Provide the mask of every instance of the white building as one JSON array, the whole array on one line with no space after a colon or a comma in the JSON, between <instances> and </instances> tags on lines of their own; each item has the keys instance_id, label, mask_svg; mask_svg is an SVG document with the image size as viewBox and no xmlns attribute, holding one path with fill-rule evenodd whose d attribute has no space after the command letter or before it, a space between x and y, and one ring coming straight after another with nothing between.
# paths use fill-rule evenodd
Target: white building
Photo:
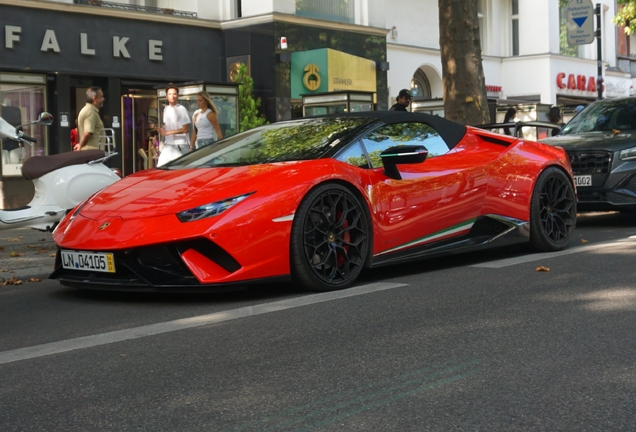
<instances>
[{"instance_id":1,"label":"white building","mask_svg":"<svg viewBox=\"0 0 636 432\"><path fill-rule=\"evenodd\" d=\"M479 16L483 53L483 65L489 97L501 104L524 102L568 106L591 102L597 98L595 87L597 79L597 41L587 45L573 46L566 45L564 0L479 0ZM193 12L199 19L218 21L225 27L240 26L248 22L263 21L276 14L343 21L354 26L367 26L387 29L387 59L390 65L388 76L389 106L400 88L411 87L418 98L437 99L442 98L441 62L439 48L438 0L170 0L169 0L111 0L124 6L171 9ZM601 0L601 34L604 87L603 97L615 97L629 95L632 84L630 75L617 70L617 28L612 22L616 6L614 0ZM311 4L314 9L339 10L340 17L305 13L305 4ZM89 0L50 0L62 3L90 3Z\"/></svg>"},{"instance_id":2,"label":"white building","mask_svg":"<svg viewBox=\"0 0 636 432\"><path fill-rule=\"evenodd\" d=\"M498 105L538 104L566 106L566 110L597 99L597 41L587 45L569 46L560 42L566 39L565 14L558 0L479 0L479 16L484 72L489 99ZM391 66L388 85L393 98L401 88L412 87L417 98L437 99L442 97L441 62L439 48L438 9L436 0L404 0L386 3L386 27L391 29L387 37L387 57ZM601 37L604 85L604 97L629 96L632 84L631 75L617 70L617 28L612 22L615 11L615 1L601 0ZM440 109L440 101L413 105L425 107L434 112Z\"/></svg>"}]
</instances>

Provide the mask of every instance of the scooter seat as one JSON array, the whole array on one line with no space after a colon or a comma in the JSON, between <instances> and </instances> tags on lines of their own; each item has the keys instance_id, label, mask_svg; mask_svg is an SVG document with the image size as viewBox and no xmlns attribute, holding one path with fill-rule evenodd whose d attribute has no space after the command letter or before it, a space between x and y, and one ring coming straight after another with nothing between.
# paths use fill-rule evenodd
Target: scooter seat
<instances>
[{"instance_id":1,"label":"scooter seat","mask_svg":"<svg viewBox=\"0 0 636 432\"><path fill-rule=\"evenodd\" d=\"M40 177L48 173L67 166L82 164L105 157L105 152L102 150L97 150L74 151L55 155L43 156L33 156L27 159L23 164L21 169L23 177L28 180L32 180Z\"/></svg>"}]
</instances>

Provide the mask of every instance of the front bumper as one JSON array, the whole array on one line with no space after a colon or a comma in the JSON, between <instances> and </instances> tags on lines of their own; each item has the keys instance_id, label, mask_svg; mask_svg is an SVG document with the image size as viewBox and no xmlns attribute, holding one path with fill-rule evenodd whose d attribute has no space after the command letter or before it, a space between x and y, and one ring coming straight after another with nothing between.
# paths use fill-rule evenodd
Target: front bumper
<instances>
[{"instance_id":1,"label":"front bumper","mask_svg":"<svg viewBox=\"0 0 636 432\"><path fill-rule=\"evenodd\" d=\"M57 251L54 271L49 277L57 280L63 285L76 288L117 291L166 292L219 292L243 289L248 285L256 283L290 281L290 276L270 277L266 278L214 283L202 283L186 263L188 256L197 255L203 267L207 264L210 268L196 268L197 273L211 274L213 272L231 274L241 268L240 264L230 255L213 242L203 238L149 246L112 251L115 259L115 273L67 269L62 266L61 251Z\"/></svg>"},{"instance_id":2,"label":"front bumper","mask_svg":"<svg viewBox=\"0 0 636 432\"><path fill-rule=\"evenodd\" d=\"M609 151L600 150L596 151L567 151L571 163L574 176L590 175L592 179L592 187L577 187L578 205L578 211L608 211L636 207L636 166L633 162L625 163L616 159L616 155Z\"/></svg>"}]
</instances>

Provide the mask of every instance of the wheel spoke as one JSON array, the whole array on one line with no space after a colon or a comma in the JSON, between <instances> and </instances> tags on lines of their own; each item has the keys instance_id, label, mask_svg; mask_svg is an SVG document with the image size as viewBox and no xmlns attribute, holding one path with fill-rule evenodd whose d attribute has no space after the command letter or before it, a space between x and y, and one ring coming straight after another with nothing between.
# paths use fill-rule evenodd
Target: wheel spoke
<instances>
[{"instance_id":1,"label":"wheel spoke","mask_svg":"<svg viewBox=\"0 0 636 432\"><path fill-rule=\"evenodd\" d=\"M303 235L303 241L306 258L315 275L319 277L323 282L331 284L345 284L357 276L355 269L362 266L367 245L367 223L359 203L344 191L332 190L323 193L314 200L304 218Z\"/></svg>"},{"instance_id":2,"label":"wheel spoke","mask_svg":"<svg viewBox=\"0 0 636 432\"><path fill-rule=\"evenodd\" d=\"M573 195L571 196L569 184L556 176L546 180L544 187L540 195L540 219L543 230L546 236L554 241L559 241L566 239L573 226L574 216L572 213L575 204Z\"/></svg>"}]
</instances>

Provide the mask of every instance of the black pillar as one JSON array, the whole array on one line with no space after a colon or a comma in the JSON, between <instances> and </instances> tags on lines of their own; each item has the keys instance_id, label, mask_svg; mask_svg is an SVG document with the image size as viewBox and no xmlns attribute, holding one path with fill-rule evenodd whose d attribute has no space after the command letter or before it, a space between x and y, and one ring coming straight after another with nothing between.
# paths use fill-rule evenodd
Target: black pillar
<instances>
[{"instance_id":1,"label":"black pillar","mask_svg":"<svg viewBox=\"0 0 636 432\"><path fill-rule=\"evenodd\" d=\"M58 132L57 149L56 153L64 153L72 150L70 140L70 130L75 127L75 119L71 110L71 99L70 76L66 74L58 74L56 77L56 105L57 113L54 113L57 128L51 128L51 132Z\"/></svg>"},{"instance_id":2,"label":"black pillar","mask_svg":"<svg viewBox=\"0 0 636 432\"><path fill-rule=\"evenodd\" d=\"M108 161L108 166L113 167L118 167L122 169L123 142L122 129L123 123L121 101L121 79L118 77L108 77L106 96L106 100L102 109L103 120L105 128L113 128L115 132L115 150L118 154Z\"/></svg>"}]
</instances>

